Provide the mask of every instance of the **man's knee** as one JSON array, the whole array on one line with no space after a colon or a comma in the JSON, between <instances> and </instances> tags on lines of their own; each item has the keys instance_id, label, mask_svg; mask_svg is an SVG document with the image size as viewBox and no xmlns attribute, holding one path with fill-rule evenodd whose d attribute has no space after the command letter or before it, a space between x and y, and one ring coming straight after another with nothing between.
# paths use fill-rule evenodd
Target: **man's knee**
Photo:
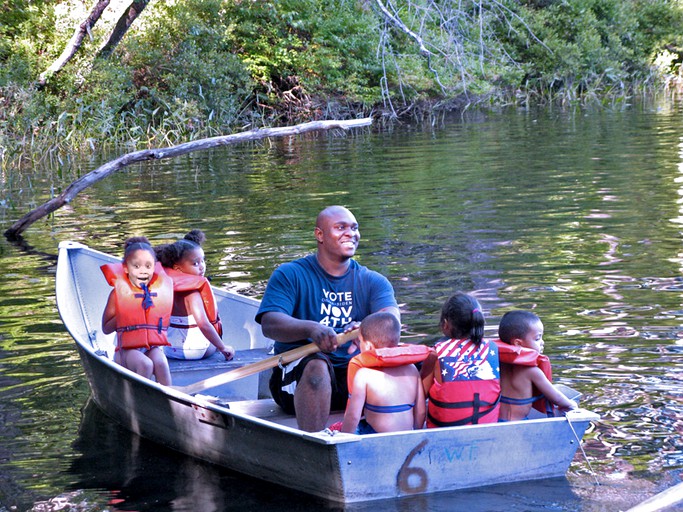
<instances>
[{"instance_id":1,"label":"man's knee","mask_svg":"<svg viewBox=\"0 0 683 512\"><path fill-rule=\"evenodd\" d=\"M314 359L307 364L303 371L300 384L303 384L315 390L328 389L331 387L331 380L329 367L325 361L318 359Z\"/></svg>"}]
</instances>

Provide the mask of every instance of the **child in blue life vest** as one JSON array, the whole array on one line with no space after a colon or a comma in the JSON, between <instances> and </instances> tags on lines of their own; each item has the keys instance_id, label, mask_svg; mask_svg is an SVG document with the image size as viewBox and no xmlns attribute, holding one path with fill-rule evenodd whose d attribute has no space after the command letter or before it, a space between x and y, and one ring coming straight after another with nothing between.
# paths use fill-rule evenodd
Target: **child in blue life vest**
<instances>
[{"instance_id":1,"label":"child in blue life vest","mask_svg":"<svg viewBox=\"0 0 683 512\"><path fill-rule=\"evenodd\" d=\"M362 319L360 330L360 345L361 353L353 358L349 364L348 382L349 398L341 428L342 432L361 434L419 429L423 427L425 418L425 400L420 378L419 372L414 364L425 359L430 351L429 347L417 345L399 345L401 326L396 316L388 312L376 312Z\"/></svg>"},{"instance_id":2,"label":"child in blue life vest","mask_svg":"<svg viewBox=\"0 0 683 512\"><path fill-rule=\"evenodd\" d=\"M204 253L202 246L206 235L200 230L191 230L182 240L155 248L157 257L168 274L173 279L174 291L173 307L168 332L168 340L171 346L163 347L168 358L193 360L208 357L219 351L228 360L233 359L235 351L232 346L224 344L222 340L222 328L215 300L209 281L204 275L206 268Z\"/></svg>"},{"instance_id":3,"label":"child in blue life vest","mask_svg":"<svg viewBox=\"0 0 683 512\"><path fill-rule=\"evenodd\" d=\"M542 355L544 345L543 336L544 326L537 314L528 311L516 310L505 313L499 325L499 347L501 366L501 392L500 421L513 421L526 419L532 407L550 416L554 415L551 406L556 405L561 412L566 412L577 408L577 404L555 388L551 381L552 377L550 362L547 356Z\"/></svg>"},{"instance_id":4,"label":"child in blue life vest","mask_svg":"<svg viewBox=\"0 0 683 512\"><path fill-rule=\"evenodd\" d=\"M154 376L159 384L171 385L171 378L169 366L162 347L168 344L166 333L168 328L173 301L173 283L156 260L155 253L147 238L143 237L133 237L126 240L122 263L102 265L101 269L108 283L115 288L110 293L102 318L103 331L106 335L115 331L117 335L115 361L125 367L146 378L150 379Z\"/></svg>"},{"instance_id":5,"label":"child in blue life vest","mask_svg":"<svg viewBox=\"0 0 683 512\"><path fill-rule=\"evenodd\" d=\"M449 298L442 307L440 327L447 339L437 342L434 347L435 355L429 357L422 366L421 374L425 391L428 397L427 418L427 428L489 423L498 422L500 387L500 374L497 346L483 339L485 323L482 309L478 301L472 296L462 292L458 292Z\"/></svg>"}]
</instances>

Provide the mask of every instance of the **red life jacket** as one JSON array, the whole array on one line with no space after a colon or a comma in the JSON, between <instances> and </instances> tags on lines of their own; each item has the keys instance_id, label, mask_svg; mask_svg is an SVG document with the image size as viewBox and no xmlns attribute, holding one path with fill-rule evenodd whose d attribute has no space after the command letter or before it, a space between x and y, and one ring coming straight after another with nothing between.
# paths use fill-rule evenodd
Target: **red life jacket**
<instances>
[{"instance_id":1,"label":"red life jacket","mask_svg":"<svg viewBox=\"0 0 683 512\"><path fill-rule=\"evenodd\" d=\"M534 350L516 345L510 345L496 338L495 342L499 349L499 354L500 362L504 363L531 367L536 366L541 369L550 382L552 382L552 370L550 361L548 357ZM534 386L532 389L532 396L540 395L542 397L532 403L533 408L551 417L553 416L553 407Z\"/></svg>"},{"instance_id":2,"label":"red life jacket","mask_svg":"<svg viewBox=\"0 0 683 512\"><path fill-rule=\"evenodd\" d=\"M145 295L143 290L133 285L124 271L121 263L103 265L100 267L109 285L114 286L115 300L117 343L117 350L121 349L150 348L154 346L160 346L171 345L167 340L166 332L168 328L173 304L173 284L171 278L165 273L161 264L156 262L154 273L148 287L153 305L147 309L142 308Z\"/></svg>"},{"instance_id":3,"label":"red life jacket","mask_svg":"<svg viewBox=\"0 0 683 512\"><path fill-rule=\"evenodd\" d=\"M435 345L442 371L442 382L434 381L428 393L427 428L493 423L498 421L499 412L500 386L498 352L495 344L483 341L478 347L468 340L451 340ZM455 371L446 367L442 358L453 357L459 361L465 353L470 359L455 364L460 367L457 376L449 374ZM490 374L483 378L479 375L472 375L467 372L468 367L489 365ZM444 353L448 346L452 348L449 354Z\"/></svg>"},{"instance_id":4,"label":"red life jacket","mask_svg":"<svg viewBox=\"0 0 683 512\"><path fill-rule=\"evenodd\" d=\"M209 282L207 278L203 276L189 274L170 268L163 268L173 281L173 288L174 292L189 292L196 291L200 293L207 317L216 330L220 337L222 335L222 324L217 309L215 298Z\"/></svg>"},{"instance_id":5,"label":"red life jacket","mask_svg":"<svg viewBox=\"0 0 683 512\"><path fill-rule=\"evenodd\" d=\"M370 368L393 367L401 366L409 364L415 364L424 361L433 349L423 345L402 344L395 347L387 347L374 349L362 352L351 359L348 366L347 382L349 395L352 393L353 384L356 373L360 368Z\"/></svg>"}]
</instances>

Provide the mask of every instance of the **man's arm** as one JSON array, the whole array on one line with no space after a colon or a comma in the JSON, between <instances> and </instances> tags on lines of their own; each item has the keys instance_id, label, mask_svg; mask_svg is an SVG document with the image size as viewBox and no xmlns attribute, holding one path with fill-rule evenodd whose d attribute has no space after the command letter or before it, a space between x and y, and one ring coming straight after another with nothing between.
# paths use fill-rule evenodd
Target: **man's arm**
<instances>
[{"instance_id":1,"label":"man's arm","mask_svg":"<svg viewBox=\"0 0 683 512\"><path fill-rule=\"evenodd\" d=\"M400 322L401 321L401 317L400 312L398 307L390 306L391 307L386 307L379 310L378 312L388 312L394 315L399 321Z\"/></svg>"},{"instance_id":2,"label":"man's arm","mask_svg":"<svg viewBox=\"0 0 683 512\"><path fill-rule=\"evenodd\" d=\"M263 314L261 318L261 323L263 334L267 337L282 343L292 343L307 339L311 339L324 352L333 352L337 347L337 333L330 327L326 326L314 321L296 319L284 313L271 311Z\"/></svg>"}]
</instances>

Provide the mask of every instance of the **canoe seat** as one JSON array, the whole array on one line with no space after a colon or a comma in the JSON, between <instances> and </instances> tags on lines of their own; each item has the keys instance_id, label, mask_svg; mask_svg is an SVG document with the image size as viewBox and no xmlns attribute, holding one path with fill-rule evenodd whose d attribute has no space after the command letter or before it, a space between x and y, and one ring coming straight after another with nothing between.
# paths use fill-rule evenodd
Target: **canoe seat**
<instances>
[{"instance_id":1,"label":"canoe seat","mask_svg":"<svg viewBox=\"0 0 683 512\"><path fill-rule=\"evenodd\" d=\"M185 386L262 360L268 356L268 349L264 348L237 350L234 359L230 361L225 361L224 356L218 352L208 358L197 360L188 360L168 359L174 386ZM265 371L260 373L244 377L229 383L206 390L205 394L219 397L224 400L244 400L270 397L268 386L268 381L271 371Z\"/></svg>"},{"instance_id":2,"label":"canoe seat","mask_svg":"<svg viewBox=\"0 0 683 512\"><path fill-rule=\"evenodd\" d=\"M168 358L170 368L172 373L190 371L195 371L200 367L203 369L219 369L222 371L227 371L241 367L247 364L257 362L269 356L267 348L257 348L255 349L241 350L237 350L234 358L230 361L226 361L223 355L217 352L208 358L196 360L181 360Z\"/></svg>"},{"instance_id":3,"label":"canoe seat","mask_svg":"<svg viewBox=\"0 0 683 512\"><path fill-rule=\"evenodd\" d=\"M297 428L296 416L286 414L275 402L271 397L267 399L220 402L220 404L228 408L232 411L241 414L250 415L276 423L294 428ZM343 421L343 411L335 411L330 414L327 425L331 425L336 422Z\"/></svg>"}]
</instances>

